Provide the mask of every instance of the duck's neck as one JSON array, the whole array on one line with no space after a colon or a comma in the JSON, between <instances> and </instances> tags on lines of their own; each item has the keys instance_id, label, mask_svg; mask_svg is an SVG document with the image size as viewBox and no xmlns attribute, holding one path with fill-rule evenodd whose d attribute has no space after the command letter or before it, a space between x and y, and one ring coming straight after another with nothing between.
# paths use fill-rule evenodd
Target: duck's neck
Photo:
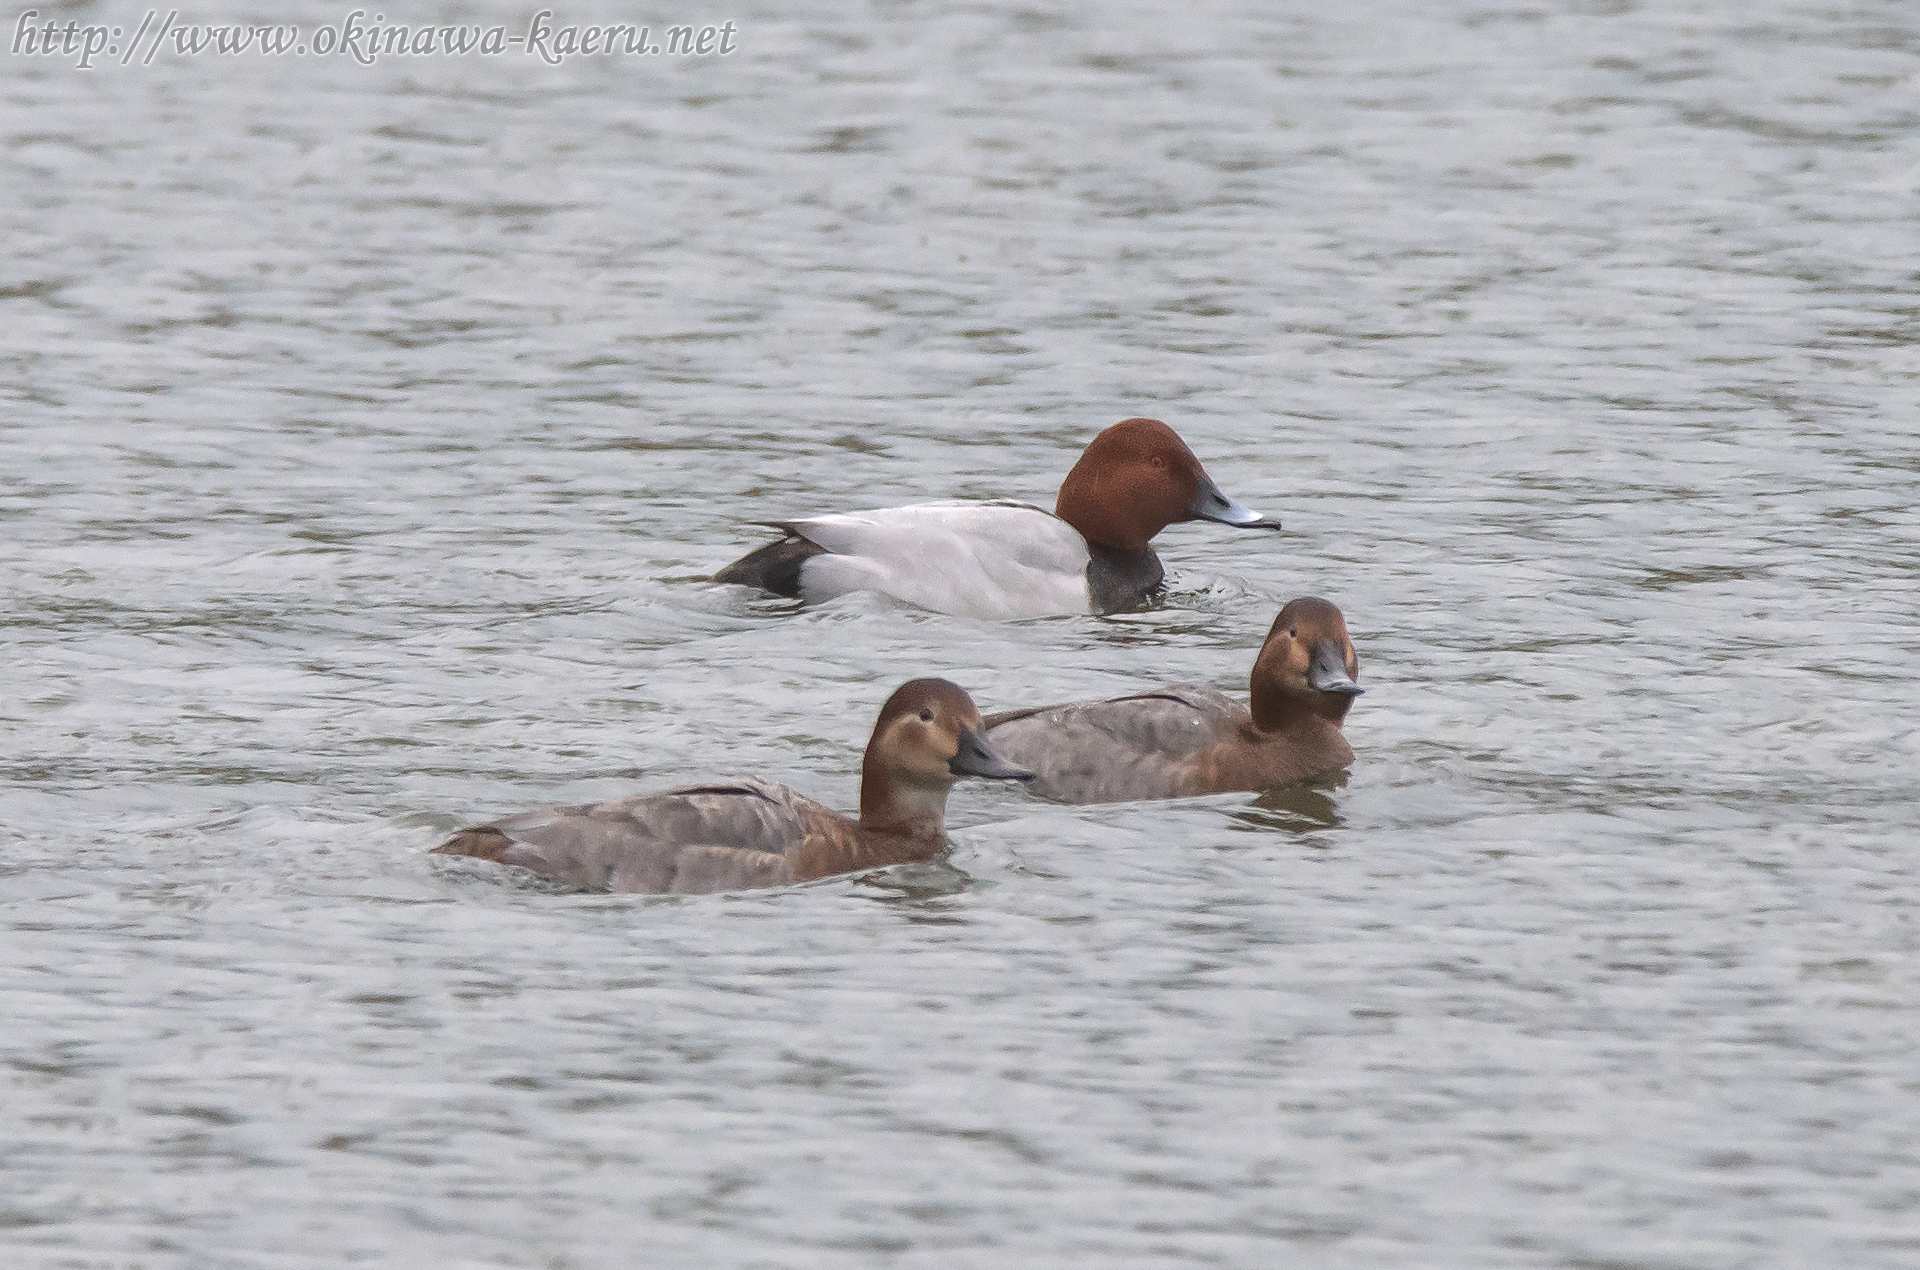
<instances>
[{"instance_id":1,"label":"duck's neck","mask_svg":"<svg viewBox=\"0 0 1920 1270\"><path fill-rule=\"evenodd\" d=\"M860 819L852 823L840 818L831 830L810 835L797 851L789 856L789 866L795 880L806 880L900 863L932 859L944 848L944 784L934 789L906 788L869 762L863 770Z\"/></svg>"},{"instance_id":2,"label":"duck's neck","mask_svg":"<svg viewBox=\"0 0 1920 1270\"><path fill-rule=\"evenodd\" d=\"M1057 495L1055 514L1069 525L1094 549L1128 556L1148 550L1148 543L1165 525L1152 523L1153 517L1132 498L1101 498L1091 482L1078 480L1071 474Z\"/></svg>"},{"instance_id":3,"label":"duck's neck","mask_svg":"<svg viewBox=\"0 0 1920 1270\"><path fill-rule=\"evenodd\" d=\"M1352 697L1340 694L1315 692L1308 698L1265 684L1256 676L1250 686L1250 711L1254 727L1263 734L1339 732L1352 702Z\"/></svg>"},{"instance_id":4,"label":"duck's neck","mask_svg":"<svg viewBox=\"0 0 1920 1270\"><path fill-rule=\"evenodd\" d=\"M899 842L901 850L918 850L923 853L900 858L927 858L938 851L944 842L944 811L950 780L917 782L887 770L869 757L863 765L858 826L863 842L871 838L877 846L887 842Z\"/></svg>"}]
</instances>

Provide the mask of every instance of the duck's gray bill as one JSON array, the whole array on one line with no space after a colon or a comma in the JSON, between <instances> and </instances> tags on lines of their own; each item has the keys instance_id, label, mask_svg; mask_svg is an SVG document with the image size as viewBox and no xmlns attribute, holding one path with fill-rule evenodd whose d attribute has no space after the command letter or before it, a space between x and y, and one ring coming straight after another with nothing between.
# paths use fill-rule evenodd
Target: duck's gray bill
<instances>
[{"instance_id":1,"label":"duck's gray bill","mask_svg":"<svg viewBox=\"0 0 1920 1270\"><path fill-rule=\"evenodd\" d=\"M1203 475L1198 488L1188 507L1189 514L1195 518L1213 521L1236 527L1279 530L1282 526L1278 520L1269 518L1226 496L1210 478Z\"/></svg>"},{"instance_id":2,"label":"duck's gray bill","mask_svg":"<svg viewBox=\"0 0 1920 1270\"><path fill-rule=\"evenodd\" d=\"M949 761L950 772L957 776L974 776L983 778L1028 781L1035 778L1035 773L1011 764L991 747L983 730L975 728L963 731L958 738L959 750Z\"/></svg>"},{"instance_id":3,"label":"duck's gray bill","mask_svg":"<svg viewBox=\"0 0 1920 1270\"><path fill-rule=\"evenodd\" d=\"M1311 687L1318 691L1340 693L1350 696L1360 695L1365 691L1347 674L1341 648L1333 640L1319 640L1315 642L1307 678Z\"/></svg>"}]
</instances>

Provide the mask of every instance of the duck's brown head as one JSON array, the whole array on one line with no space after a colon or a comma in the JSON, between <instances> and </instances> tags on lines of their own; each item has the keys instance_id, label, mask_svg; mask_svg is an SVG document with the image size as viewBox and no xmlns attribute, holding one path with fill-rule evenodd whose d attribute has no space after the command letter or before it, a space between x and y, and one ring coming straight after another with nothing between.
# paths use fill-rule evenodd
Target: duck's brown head
<instances>
[{"instance_id":1,"label":"duck's brown head","mask_svg":"<svg viewBox=\"0 0 1920 1270\"><path fill-rule=\"evenodd\" d=\"M862 768L861 823L863 828L923 832L930 815L934 834L941 832L946 792L956 780L970 776L992 779L1031 780L1034 774L1007 762L988 742L980 714L968 693L947 680L931 678L911 680L896 690L882 708L866 750Z\"/></svg>"},{"instance_id":2,"label":"duck's brown head","mask_svg":"<svg viewBox=\"0 0 1920 1270\"><path fill-rule=\"evenodd\" d=\"M1280 529L1280 524L1228 498L1210 478L1195 455L1172 428L1156 419L1130 418L1110 426L1093 439L1060 486L1055 513L1075 528L1091 545L1131 553L1145 549L1152 538L1169 524L1203 518L1241 528Z\"/></svg>"},{"instance_id":3,"label":"duck's brown head","mask_svg":"<svg viewBox=\"0 0 1920 1270\"><path fill-rule=\"evenodd\" d=\"M1329 601L1315 597L1301 597L1284 606L1268 634L1254 665L1250 681L1251 703L1254 725L1264 731L1278 728L1307 714L1338 722L1344 719L1354 698L1364 690L1357 684L1358 662L1341 611Z\"/></svg>"}]
</instances>

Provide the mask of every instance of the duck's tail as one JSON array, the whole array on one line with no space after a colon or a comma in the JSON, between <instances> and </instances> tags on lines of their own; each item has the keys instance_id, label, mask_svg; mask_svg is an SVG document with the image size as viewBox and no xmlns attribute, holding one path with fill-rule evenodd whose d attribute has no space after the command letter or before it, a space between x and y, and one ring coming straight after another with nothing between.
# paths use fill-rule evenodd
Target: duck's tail
<instances>
[{"instance_id":1,"label":"duck's tail","mask_svg":"<svg viewBox=\"0 0 1920 1270\"><path fill-rule=\"evenodd\" d=\"M512 845L512 841L503 832L489 825L460 829L444 843L433 849L431 853L465 855L498 862Z\"/></svg>"},{"instance_id":2,"label":"duck's tail","mask_svg":"<svg viewBox=\"0 0 1920 1270\"><path fill-rule=\"evenodd\" d=\"M825 549L802 537L792 535L762 546L725 567L712 576L711 581L755 587L784 597L797 598L801 596L801 570L807 560L824 553Z\"/></svg>"}]
</instances>

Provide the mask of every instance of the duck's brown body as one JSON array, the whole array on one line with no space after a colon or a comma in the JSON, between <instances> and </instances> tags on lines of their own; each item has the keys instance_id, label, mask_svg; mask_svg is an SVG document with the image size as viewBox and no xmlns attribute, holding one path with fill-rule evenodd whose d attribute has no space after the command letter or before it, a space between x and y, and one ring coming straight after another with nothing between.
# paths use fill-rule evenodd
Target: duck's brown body
<instances>
[{"instance_id":1,"label":"duck's brown body","mask_svg":"<svg viewBox=\"0 0 1920 1270\"><path fill-rule=\"evenodd\" d=\"M1171 685L1131 696L1003 712L985 718L994 748L1037 774L1029 789L1043 797L1078 803L1163 799L1233 791L1257 791L1348 767L1355 755L1336 724L1317 719L1270 734L1256 728L1249 709L1214 689L1195 685Z\"/></svg>"},{"instance_id":2,"label":"duck's brown body","mask_svg":"<svg viewBox=\"0 0 1920 1270\"><path fill-rule=\"evenodd\" d=\"M986 717L987 733L997 752L1037 773L1029 789L1046 798L1075 803L1160 799L1271 788L1344 769L1355 756L1341 726L1357 687L1357 662L1337 608L1311 598L1290 602L1271 629L1251 676L1251 706L1244 706L1212 688L1174 684L1129 696L1007 711Z\"/></svg>"},{"instance_id":3,"label":"duck's brown body","mask_svg":"<svg viewBox=\"0 0 1920 1270\"><path fill-rule=\"evenodd\" d=\"M777 886L858 870L932 858L944 848L943 808L948 787L962 774L1024 779L1027 773L1004 764L978 740L979 716L963 692L945 681L921 680L901 688L883 711L863 766L861 818L854 820L780 785L752 778L704 783L590 804L542 807L458 831L434 852L469 856L526 868L567 886L615 892L703 893Z\"/></svg>"}]
</instances>

